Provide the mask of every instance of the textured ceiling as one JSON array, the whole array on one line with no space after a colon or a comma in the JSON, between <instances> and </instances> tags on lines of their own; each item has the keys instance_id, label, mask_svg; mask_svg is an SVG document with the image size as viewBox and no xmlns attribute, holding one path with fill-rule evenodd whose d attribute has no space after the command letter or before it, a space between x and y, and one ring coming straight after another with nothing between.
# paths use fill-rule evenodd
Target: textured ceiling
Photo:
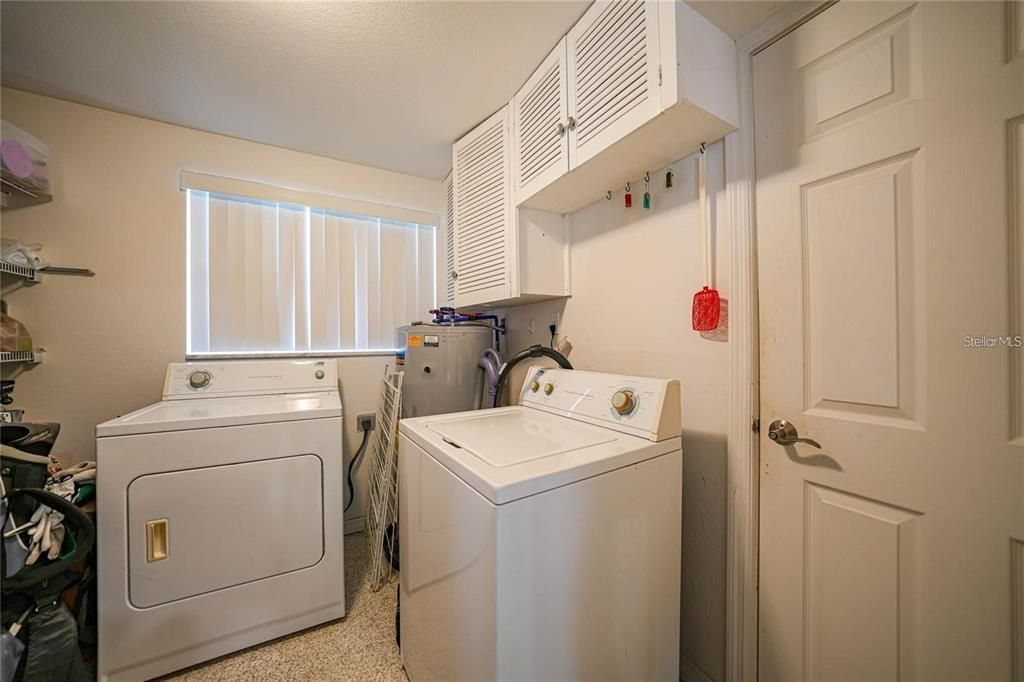
<instances>
[{"instance_id":1,"label":"textured ceiling","mask_svg":"<svg viewBox=\"0 0 1024 682\"><path fill-rule=\"evenodd\" d=\"M2 85L186 126L425 177L440 178L450 169L450 143L504 104L588 6L589 2L285 2L21 2L5 0L0 7ZM700 2L694 6L732 35L774 10L776 2Z\"/></svg>"},{"instance_id":2,"label":"textured ceiling","mask_svg":"<svg viewBox=\"0 0 1024 682\"><path fill-rule=\"evenodd\" d=\"M0 10L3 85L214 132L427 177L441 178L450 167L451 142L504 103L587 7L586 2L360 2L316 3L182 2L3 2Z\"/></svg>"}]
</instances>

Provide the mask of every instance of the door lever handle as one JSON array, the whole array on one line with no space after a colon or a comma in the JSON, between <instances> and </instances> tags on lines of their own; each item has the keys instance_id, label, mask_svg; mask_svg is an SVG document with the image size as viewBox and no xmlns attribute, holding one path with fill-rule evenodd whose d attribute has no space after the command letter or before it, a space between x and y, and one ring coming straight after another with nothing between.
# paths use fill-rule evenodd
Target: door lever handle
<instances>
[{"instance_id":1,"label":"door lever handle","mask_svg":"<svg viewBox=\"0 0 1024 682\"><path fill-rule=\"evenodd\" d=\"M821 450L821 445L813 439L800 437L797 429L794 424L783 419L776 419L769 426L768 438L782 446L793 445L799 443L805 443Z\"/></svg>"}]
</instances>

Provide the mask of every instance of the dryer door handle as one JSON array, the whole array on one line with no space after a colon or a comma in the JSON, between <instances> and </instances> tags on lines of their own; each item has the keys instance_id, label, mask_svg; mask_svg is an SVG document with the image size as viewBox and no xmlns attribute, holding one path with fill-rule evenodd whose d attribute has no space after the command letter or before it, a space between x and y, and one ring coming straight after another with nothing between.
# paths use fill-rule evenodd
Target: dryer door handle
<instances>
[{"instance_id":1,"label":"dryer door handle","mask_svg":"<svg viewBox=\"0 0 1024 682\"><path fill-rule=\"evenodd\" d=\"M147 562L152 562L162 560L168 558L169 553L168 536L168 519L164 518L147 522L146 527Z\"/></svg>"}]
</instances>

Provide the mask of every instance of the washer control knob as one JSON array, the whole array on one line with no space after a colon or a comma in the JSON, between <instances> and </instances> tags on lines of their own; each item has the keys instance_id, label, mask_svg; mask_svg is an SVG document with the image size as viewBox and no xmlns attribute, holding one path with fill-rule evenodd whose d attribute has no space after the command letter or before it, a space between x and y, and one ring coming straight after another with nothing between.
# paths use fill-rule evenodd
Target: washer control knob
<instances>
[{"instance_id":1,"label":"washer control knob","mask_svg":"<svg viewBox=\"0 0 1024 682\"><path fill-rule=\"evenodd\" d=\"M211 374L207 371L203 370L198 370L191 373L188 378L189 385L194 389L199 389L207 387L210 383L212 378Z\"/></svg>"},{"instance_id":2,"label":"washer control knob","mask_svg":"<svg viewBox=\"0 0 1024 682\"><path fill-rule=\"evenodd\" d=\"M324 378L325 374L323 370L316 370L315 373L315 378L319 380Z\"/></svg>"},{"instance_id":3,"label":"washer control knob","mask_svg":"<svg viewBox=\"0 0 1024 682\"><path fill-rule=\"evenodd\" d=\"M626 415L632 412L636 405L636 400L633 391L626 389L615 391L611 399L612 406L619 415Z\"/></svg>"},{"instance_id":4,"label":"washer control knob","mask_svg":"<svg viewBox=\"0 0 1024 682\"><path fill-rule=\"evenodd\" d=\"M536 380L532 380L529 385L529 387L532 392L536 392L540 387L540 383Z\"/></svg>"},{"instance_id":5,"label":"washer control knob","mask_svg":"<svg viewBox=\"0 0 1024 682\"><path fill-rule=\"evenodd\" d=\"M544 392L546 395L550 395L554 390L554 385L550 383L546 383L544 386Z\"/></svg>"}]
</instances>

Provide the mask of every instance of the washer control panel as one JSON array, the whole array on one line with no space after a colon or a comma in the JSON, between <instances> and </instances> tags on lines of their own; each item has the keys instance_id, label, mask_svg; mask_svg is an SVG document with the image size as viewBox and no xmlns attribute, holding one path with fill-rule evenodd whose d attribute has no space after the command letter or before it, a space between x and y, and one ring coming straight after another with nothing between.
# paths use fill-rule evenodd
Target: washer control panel
<instances>
[{"instance_id":1,"label":"washer control panel","mask_svg":"<svg viewBox=\"0 0 1024 682\"><path fill-rule=\"evenodd\" d=\"M534 367L530 370L520 396L520 403L525 406L543 410L655 440L678 436L681 431L681 417L680 386L677 380L627 376L583 371Z\"/></svg>"},{"instance_id":2,"label":"washer control panel","mask_svg":"<svg viewBox=\"0 0 1024 682\"><path fill-rule=\"evenodd\" d=\"M304 359L300 360L269 360L197 361L169 364L165 378L163 399L178 399L198 397L264 395L319 392L337 389L337 376L336 361L327 359Z\"/></svg>"}]
</instances>

